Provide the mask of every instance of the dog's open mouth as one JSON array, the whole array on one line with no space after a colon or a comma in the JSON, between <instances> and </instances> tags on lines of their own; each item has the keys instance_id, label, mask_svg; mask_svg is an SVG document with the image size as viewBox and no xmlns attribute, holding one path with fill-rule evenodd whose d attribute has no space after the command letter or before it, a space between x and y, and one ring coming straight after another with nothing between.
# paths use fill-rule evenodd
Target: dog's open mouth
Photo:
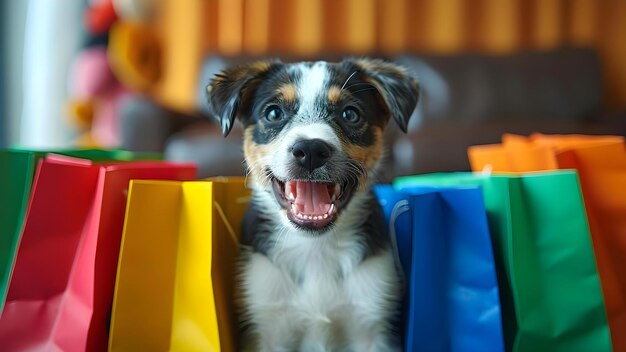
<instances>
[{"instance_id":1,"label":"dog's open mouth","mask_svg":"<svg viewBox=\"0 0 626 352\"><path fill-rule=\"evenodd\" d=\"M300 181L296 180L288 181L282 181L272 176L274 194L279 203L282 207L286 209L288 217L292 222L298 225L309 229L322 230L333 223L339 213L349 200L356 186L356 182L348 182L343 184L326 182L322 182Z\"/></svg>"}]
</instances>

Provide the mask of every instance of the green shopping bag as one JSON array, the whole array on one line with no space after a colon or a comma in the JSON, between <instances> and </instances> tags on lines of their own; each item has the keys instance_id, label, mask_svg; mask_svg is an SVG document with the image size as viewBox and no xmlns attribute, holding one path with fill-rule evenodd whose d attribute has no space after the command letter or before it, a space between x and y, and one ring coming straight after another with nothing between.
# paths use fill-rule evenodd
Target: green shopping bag
<instances>
[{"instance_id":1,"label":"green shopping bag","mask_svg":"<svg viewBox=\"0 0 626 352\"><path fill-rule=\"evenodd\" d=\"M112 161L157 160L162 159L161 154L151 153L137 153L121 150L89 149L79 150L65 149L67 150L39 151L14 148L0 150L0 315L3 309L14 259L29 199L32 182L39 160L48 153L60 154L99 162Z\"/></svg>"},{"instance_id":2,"label":"green shopping bag","mask_svg":"<svg viewBox=\"0 0 626 352\"><path fill-rule=\"evenodd\" d=\"M5 302L12 265L27 206L33 177L36 165L35 160L29 152L13 152L1 151L0 154L0 315Z\"/></svg>"},{"instance_id":3,"label":"green shopping bag","mask_svg":"<svg viewBox=\"0 0 626 352\"><path fill-rule=\"evenodd\" d=\"M96 162L127 161L133 161L142 160L146 161L151 160L162 160L164 156L160 153L140 152L134 152L118 149L100 149L96 148L88 149L65 149L43 150L36 150L16 147L3 150L1 152L16 153L22 153L31 154L37 161L47 154L53 153L78 158L87 159Z\"/></svg>"},{"instance_id":4,"label":"green shopping bag","mask_svg":"<svg viewBox=\"0 0 626 352\"><path fill-rule=\"evenodd\" d=\"M518 175L491 175L464 173L400 177L393 183L400 189L417 185L438 186L453 186L476 185L482 186L498 271L503 312L506 349L518 352L533 351L567 352L608 351L612 350L602 294L592 249L589 230L577 174L573 171L566 170Z\"/></svg>"}]
</instances>

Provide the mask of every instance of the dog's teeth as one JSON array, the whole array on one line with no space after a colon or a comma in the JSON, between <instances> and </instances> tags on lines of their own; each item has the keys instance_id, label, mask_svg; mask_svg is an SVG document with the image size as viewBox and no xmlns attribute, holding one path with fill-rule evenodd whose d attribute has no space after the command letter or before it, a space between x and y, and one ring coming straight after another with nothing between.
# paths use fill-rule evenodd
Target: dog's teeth
<instances>
[{"instance_id":1,"label":"dog's teeth","mask_svg":"<svg viewBox=\"0 0 626 352\"><path fill-rule=\"evenodd\" d=\"M295 196L294 196L293 192L289 192L288 199L291 200L295 200Z\"/></svg>"},{"instance_id":2,"label":"dog's teeth","mask_svg":"<svg viewBox=\"0 0 626 352\"><path fill-rule=\"evenodd\" d=\"M333 194L331 198L332 203L333 202L336 201L336 194Z\"/></svg>"},{"instance_id":3,"label":"dog's teeth","mask_svg":"<svg viewBox=\"0 0 626 352\"><path fill-rule=\"evenodd\" d=\"M304 218L304 215L301 213L297 213L297 217L302 218Z\"/></svg>"},{"instance_id":4,"label":"dog's teeth","mask_svg":"<svg viewBox=\"0 0 626 352\"><path fill-rule=\"evenodd\" d=\"M339 184L335 184L335 195L339 194L341 190L341 186Z\"/></svg>"},{"instance_id":5,"label":"dog's teeth","mask_svg":"<svg viewBox=\"0 0 626 352\"><path fill-rule=\"evenodd\" d=\"M291 208L292 212L297 214L297 208L295 204L292 204Z\"/></svg>"},{"instance_id":6,"label":"dog's teeth","mask_svg":"<svg viewBox=\"0 0 626 352\"><path fill-rule=\"evenodd\" d=\"M333 204L331 204L330 209L329 208L328 214L332 214L335 208L335 205Z\"/></svg>"},{"instance_id":7,"label":"dog's teeth","mask_svg":"<svg viewBox=\"0 0 626 352\"><path fill-rule=\"evenodd\" d=\"M328 214L324 214L323 217L323 219L327 219L328 218Z\"/></svg>"},{"instance_id":8,"label":"dog's teeth","mask_svg":"<svg viewBox=\"0 0 626 352\"><path fill-rule=\"evenodd\" d=\"M311 219L312 221L313 217L309 215L308 218L310 221Z\"/></svg>"}]
</instances>

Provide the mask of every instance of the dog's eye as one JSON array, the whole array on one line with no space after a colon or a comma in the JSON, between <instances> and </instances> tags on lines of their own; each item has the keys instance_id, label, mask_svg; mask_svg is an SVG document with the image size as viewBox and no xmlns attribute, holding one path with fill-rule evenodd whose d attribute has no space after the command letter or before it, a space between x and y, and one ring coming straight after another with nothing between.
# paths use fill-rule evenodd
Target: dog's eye
<instances>
[{"instance_id":1,"label":"dog's eye","mask_svg":"<svg viewBox=\"0 0 626 352\"><path fill-rule=\"evenodd\" d=\"M270 122L274 122L279 121L283 118L283 113L281 109L277 106L275 105L271 105L266 111L265 115L265 119Z\"/></svg>"},{"instance_id":2,"label":"dog's eye","mask_svg":"<svg viewBox=\"0 0 626 352\"><path fill-rule=\"evenodd\" d=\"M343 120L349 123L354 124L359 123L361 119L359 112L354 108L352 107L348 107L343 110L342 115Z\"/></svg>"}]
</instances>

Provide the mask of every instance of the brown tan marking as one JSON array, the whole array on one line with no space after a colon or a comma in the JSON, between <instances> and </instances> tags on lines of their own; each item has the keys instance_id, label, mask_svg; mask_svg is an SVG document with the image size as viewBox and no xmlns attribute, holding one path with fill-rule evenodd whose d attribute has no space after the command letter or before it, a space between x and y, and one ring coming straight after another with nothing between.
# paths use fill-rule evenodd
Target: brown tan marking
<instances>
[{"instance_id":1,"label":"brown tan marking","mask_svg":"<svg viewBox=\"0 0 626 352\"><path fill-rule=\"evenodd\" d=\"M273 154L278 148L278 142L276 141L266 144L258 144L253 141L253 132L254 126L248 126L244 131L243 148L248 170L248 178L254 182L265 187L271 187L271 185L265 174L265 168L266 166L263 161L267 156Z\"/></svg>"},{"instance_id":2,"label":"brown tan marking","mask_svg":"<svg viewBox=\"0 0 626 352\"><path fill-rule=\"evenodd\" d=\"M248 64L246 64L229 68L220 73L215 75L206 89L209 94L213 91L213 89L219 85L243 79L248 76L252 76L267 71L272 66L273 62L269 60L261 60Z\"/></svg>"},{"instance_id":3,"label":"brown tan marking","mask_svg":"<svg viewBox=\"0 0 626 352\"><path fill-rule=\"evenodd\" d=\"M405 68L379 59L359 59L354 62L365 71L376 72L393 76L403 76L408 74Z\"/></svg>"},{"instance_id":4,"label":"brown tan marking","mask_svg":"<svg viewBox=\"0 0 626 352\"><path fill-rule=\"evenodd\" d=\"M335 85L334 85L329 88L327 96L330 103L334 105L337 105L340 101L342 97L342 91L340 87Z\"/></svg>"},{"instance_id":5,"label":"brown tan marking","mask_svg":"<svg viewBox=\"0 0 626 352\"><path fill-rule=\"evenodd\" d=\"M294 84L288 83L280 86L276 91L277 95L281 98L287 103L292 104L296 102L297 94L297 89Z\"/></svg>"},{"instance_id":6,"label":"brown tan marking","mask_svg":"<svg viewBox=\"0 0 626 352\"><path fill-rule=\"evenodd\" d=\"M251 74L257 74L266 71L272 66L273 62L269 60L261 60L259 61L253 62L249 64L243 65L236 68L234 74L234 79L236 80L241 79Z\"/></svg>"}]
</instances>

